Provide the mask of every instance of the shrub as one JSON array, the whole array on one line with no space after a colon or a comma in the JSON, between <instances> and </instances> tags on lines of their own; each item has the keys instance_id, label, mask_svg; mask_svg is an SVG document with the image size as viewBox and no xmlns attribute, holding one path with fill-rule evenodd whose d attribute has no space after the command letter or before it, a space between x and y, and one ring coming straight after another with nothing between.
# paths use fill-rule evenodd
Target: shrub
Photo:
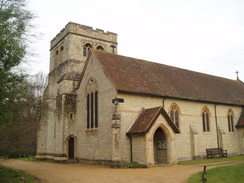
<instances>
[{"instance_id":1,"label":"shrub","mask_svg":"<svg viewBox=\"0 0 244 183\"><path fill-rule=\"evenodd\" d=\"M126 163L124 166L124 168L128 169L129 168L148 168L147 165L143 165L138 163L139 162L129 162L131 163Z\"/></svg>"},{"instance_id":2,"label":"shrub","mask_svg":"<svg viewBox=\"0 0 244 183\"><path fill-rule=\"evenodd\" d=\"M19 158L19 152L11 152L8 154L8 158Z\"/></svg>"}]
</instances>

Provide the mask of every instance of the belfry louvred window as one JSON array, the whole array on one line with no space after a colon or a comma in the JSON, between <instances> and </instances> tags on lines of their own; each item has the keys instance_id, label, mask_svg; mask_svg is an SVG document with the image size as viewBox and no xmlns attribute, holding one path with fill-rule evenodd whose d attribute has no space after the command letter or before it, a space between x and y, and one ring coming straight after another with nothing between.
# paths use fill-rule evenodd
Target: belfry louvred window
<instances>
[{"instance_id":1,"label":"belfry louvred window","mask_svg":"<svg viewBox=\"0 0 244 183\"><path fill-rule=\"evenodd\" d=\"M83 50L83 56L85 56L85 58L88 54L91 47L92 48L91 44L88 43L84 45Z\"/></svg>"}]
</instances>

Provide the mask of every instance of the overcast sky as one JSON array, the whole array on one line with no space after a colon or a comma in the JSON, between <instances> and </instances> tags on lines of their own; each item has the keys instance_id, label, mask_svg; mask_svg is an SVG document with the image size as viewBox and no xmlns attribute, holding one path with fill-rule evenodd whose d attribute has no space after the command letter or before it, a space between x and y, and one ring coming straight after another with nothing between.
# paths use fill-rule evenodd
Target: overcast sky
<instances>
[{"instance_id":1,"label":"overcast sky","mask_svg":"<svg viewBox=\"0 0 244 183\"><path fill-rule=\"evenodd\" d=\"M38 16L34 22L37 26L36 31L42 34L42 38L31 45L36 55L32 58L36 62L29 67L32 74L42 71L48 74L49 68L49 52L51 39L70 21L90 26L108 31L113 32L118 34L118 53L122 55L160 63L227 78L236 79L236 72L238 69L240 79L244 80L244 0L71 0L67 1L53 0L29 0L29 9Z\"/></svg>"}]
</instances>

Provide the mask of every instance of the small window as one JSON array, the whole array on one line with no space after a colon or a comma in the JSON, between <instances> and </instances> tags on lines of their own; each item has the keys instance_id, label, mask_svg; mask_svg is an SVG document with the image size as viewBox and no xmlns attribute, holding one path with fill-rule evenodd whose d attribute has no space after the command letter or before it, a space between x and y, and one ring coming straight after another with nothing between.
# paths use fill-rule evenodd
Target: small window
<instances>
[{"instance_id":1,"label":"small window","mask_svg":"<svg viewBox=\"0 0 244 183\"><path fill-rule=\"evenodd\" d=\"M228 117L227 115L228 121L228 126L229 132L234 132L234 125L233 118L234 114L233 116L233 111L230 109L228 112Z\"/></svg>"},{"instance_id":2,"label":"small window","mask_svg":"<svg viewBox=\"0 0 244 183\"><path fill-rule=\"evenodd\" d=\"M85 46L83 49L83 56L86 56L87 54L87 48Z\"/></svg>"},{"instance_id":3,"label":"small window","mask_svg":"<svg viewBox=\"0 0 244 183\"><path fill-rule=\"evenodd\" d=\"M56 54L57 56L59 52L59 51L57 49Z\"/></svg>"},{"instance_id":4,"label":"small window","mask_svg":"<svg viewBox=\"0 0 244 183\"><path fill-rule=\"evenodd\" d=\"M209 112L208 108L205 107L203 110L202 115L203 130L205 132L209 132L210 131L209 120Z\"/></svg>"},{"instance_id":5,"label":"small window","mask_svg":"<svg viewBox=\"0 0 244 183\"><path fill-rule=\"evenodd\" d=\"M95 49L100 50L104 50L102 46L99 46Z\"/></svg>"},{"instance_id":6,"label":"small window","mask_svg":"<svg viewBox=\"0 0 244 183\"><path fill-rule=\"evenodd\" d=\"M179 107L175 104L173 104L170 109L170 117L171 119L175 124L179 129Z\"/></svg>"},{"instance_id":7,"label":"small window","mask_svg":"<svg viewBox=\"0 0 244 183\"><path fill-rule=\"evenodd\" d=\"M71 112L69 115L70 120L73 120L74 118L74 113Z\"/></svg>"},{"instance_id":8,"label":"small window","mask_svg":"<svg viewBox=\"0 0 244 183\"><path fill-rule=\"evenodd\" d=\"M85 56L85 58L88 54L91 47L92 49L92 46L88 43L84 45L83 50L83 56Z\"/></svg>"}]
</instances>

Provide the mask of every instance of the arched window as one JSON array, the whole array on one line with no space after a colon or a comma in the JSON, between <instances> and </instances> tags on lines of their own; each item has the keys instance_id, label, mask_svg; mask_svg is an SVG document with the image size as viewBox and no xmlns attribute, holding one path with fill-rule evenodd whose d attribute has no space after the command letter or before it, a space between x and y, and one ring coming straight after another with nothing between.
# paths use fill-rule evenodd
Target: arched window
<instances>
[{"instance_id":1,"label":"arched window","mask_svg":"<svg viewBox=\"0 0 244 183\"><path fill-rule=\"evenodd\" d=\"M209 119L210 113L208 108L206 107L204 107L202 112L202 116L203 130L205 132L209 132L210 130L210 126Z\"/></svg>"},{"instance_id":2,"label":"arched window","mask_svg":"<svg viewBox=\"0 0 244 183\"><path fill-rule=\"evenodd\" d=\"M104 48L101 46L99 46L95 49L104 51Z\"/></svg>"},{"instance_id":3,"label":"arched window","mask_svg":"<svg viewBox=\"0 0 244 183\"><path fill-rule=\"evenodd\" d=\"M234 132L234 128L233 117L234 115L232 110L230 109L229 108L227 119L228 117L228 126L229 132Z\"/></svg>"},{"instance_id":4,"label":"arched window","mask_svg":"<svg viewBox=\"0 0 244 183\"><path fill-rule=\"evenodd\" d=\"M172 104L170 108L170 117L171 119L175 124L179 129L179 115L180 111L179 113L179 108L176 104Z\"/></svg>"},{"instance_id":5,"label":"arched window","mask_svg":"<svg viewBox=\"0 0 244 183\"><path fill-rule=\"evenodd\" d=\"M88 82L86 89L87 107L87 129L99 128L98 127L98 92L97 83L95 79L93 78L91 78Z\"/></svg>"},{"instance_id":6,"label":"arched window","mask_svg":"<svg viewBox=\"0 0 244 183\"><path fill-rule=\"evenodd\" d=\"M83 56L85 56L85 58L88 54L91 47L92 48L91 44L88 43L84 45L83 50Z\"/></svg>"}]
</instances>

